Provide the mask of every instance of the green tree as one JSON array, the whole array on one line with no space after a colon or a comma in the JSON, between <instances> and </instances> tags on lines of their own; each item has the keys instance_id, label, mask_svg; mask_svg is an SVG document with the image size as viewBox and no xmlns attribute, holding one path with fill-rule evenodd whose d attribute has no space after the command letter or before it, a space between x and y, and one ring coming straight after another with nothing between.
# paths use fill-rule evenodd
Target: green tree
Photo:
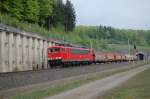
<instances>
[{"instance_id":1,"label":"green tree","mask_svg":"<svg viewBox=\"0 0 150 99\"><path fill-rule=\"evenodd\" d=\"M22 15L23 9L22 0L1 0L0 3L0 9L1 7L0 11L3 13L6 13L12 16L13 17L15 17L20 20L22 19Z\"/></svg>"},{"instance_id":2,"label":"green tree","mask_svg":"<svg viewBox=\"0 0 150 99\"><path fill-rule=\"evenodd\" d=\"M76 18L75 11L72 4L69 0L67 0L66 4L65 5L65 14L64 12L65 16L65 24L64 22L65 30L66 32L70 31L74 31L73 30L75 27L76 22L75 24Z\"/></svg>"},{"instance_id":3,"label":"green tree","mask_svg":"<svg viewBox=\"0 0 150 99\"><path fill-rule=\"evenodd\" d=\"M32 22L37 23L39 20L39 5L37 0L27 0L23 2L24 6L23 19L23 20L27 21L31 23L34 23Z\"/></svg>"},{"instance_id":4,"label":"green tree","mask_svg":"<svg viewBox=\"0 0 150 99\"><path fill-rule=\"evenodd\" d=\"M39 2L40 9L39 16L39 24L42 26L46 25L46 19L50 16L52 16L53 12L53 6L54 0L38 0Z\"/></svg>"},{"instance_id":5,"label":"green tree","mask_svg":"<svg viewBox=\"0 0 150 99\"><path fill-rule=\"evenodd\" d=\"M102 40L104 41L100 43L100 47L103 49L108 49L108 42L106 38L105 40Z\"/></svg>"},{"instance_id":6,"label":"green tree","mask_svg":"<svg viewBox=\"0 0 150 99\"><path fill-rule=\"evenodd\" d=\"M47 18L46 21L47 28L49 29L53 26L55 28L59 29L60 30L64 30L64 28L63 24L65 20L64 19L64 4L62 0L54 0L53 5L53 11L52 15Z\"/></svg>"},{"instance_id":7,"label":"green tree","mask_svg":"<svg viewBox=\"0 0 150 99\"><path fill-rule=\"evenodd\" d=\"M62 0L55 0L54 5L53 16L52 21L53 19L53 26L55 27L59 25L63 25L65 20L65 18L64 15L65 17L64 13L65 15L64 10L65 5L64 5Z\"/></svg>"},{"instance_id":8,"label":"green tree","mask_svg":"<svg viewBox=\"0 0 150 99\"><path fill-rule=\"evenodd\" d=\"M146 41L150 46L150 29L148 32L147 30L146 37Z\"/></svg>"}]
</instances>

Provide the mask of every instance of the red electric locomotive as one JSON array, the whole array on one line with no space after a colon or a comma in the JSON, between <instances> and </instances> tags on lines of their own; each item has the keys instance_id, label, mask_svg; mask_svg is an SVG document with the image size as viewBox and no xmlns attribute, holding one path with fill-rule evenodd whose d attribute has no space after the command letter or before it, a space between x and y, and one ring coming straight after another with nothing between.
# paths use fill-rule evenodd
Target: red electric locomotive
<instances>
[{"instance_id":1,"label":"red electric locomotive","mask_svg":"<svg viewBox=\"0 0 150 99\"><path fill-rule=\"evenodd\" d=\"M90 64L94 62L95 60L95 55L93 50L86 48L69 47L67 47L69 46L52 46L48 48L48 64L50 67L59 66L63 66L79 64Z\"/></svg>"}]
</instances>

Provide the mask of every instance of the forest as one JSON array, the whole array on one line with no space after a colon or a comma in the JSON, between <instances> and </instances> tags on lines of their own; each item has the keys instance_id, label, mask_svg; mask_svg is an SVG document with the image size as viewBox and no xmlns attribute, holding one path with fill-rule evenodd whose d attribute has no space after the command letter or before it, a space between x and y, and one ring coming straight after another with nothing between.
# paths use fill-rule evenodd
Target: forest
<instances>
[{"instance_id":1,"label":"forest","mask_svg":"<svg viewBox=\"0 0 150 99\"><path fill-rule=\"evenodd\" d=\"M25 22L37 24L42 27L45 27L46 29L50 29L52 26L55 27L59 25L63 26L65 32L71 31L74 29L75 25L75 12L72 3L68 0L67 0L65 4L64 4L62 0L1 0L0 3L0 12L4 14L10 15L10 16L15 18L20 21Z\"/></svg>"},{"instance_id":2,"label":"forest","mask_svg":"<svg viewBox=\"0 0 150 99\"><path fill-rule=\"evenodd\" d=\"M120 29L114 28L110 26L105 26L101 25L101 21L99 26L77 26L76 23L76 13L73 5L71 1L67 0L65 3L61 0L0 0L0 23L6 25L15 27L19 29L31 32L37 33L44 36L54 39L63 40L61 41L69 42L74 44L78 44L84 46L92 47L96 49L107 49L109 48L108 44L114 44L127 45L129 42L131 45L144 46L149 46L150 44L150 30L142 30L124 29Z\"/></svg>"}]
</instances>

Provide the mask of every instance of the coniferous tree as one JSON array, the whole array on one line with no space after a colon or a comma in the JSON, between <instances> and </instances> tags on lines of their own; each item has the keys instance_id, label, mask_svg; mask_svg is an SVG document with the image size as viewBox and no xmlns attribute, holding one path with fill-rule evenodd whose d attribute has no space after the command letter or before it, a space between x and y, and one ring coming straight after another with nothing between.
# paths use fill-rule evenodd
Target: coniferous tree
<instances>
[{"instance_id":1,"label":"coniferous tree","mask_svg":"<svg viewBox=\"0 0 150 99\"><path fill-rule=\"evenodd\" d=\"M73 30L75 26L75 24L76 18L75 11L72 4L69 0L67 0L65 7L65 23L64 21L65 30L66 32L70 31L74 31Z\"/></svg>"},{"instance_id":2,"label":"coniferous tree","mask_svg":"<svg viewBox=\"0 0 150 99\"><path fill-rule=\"evenodd\" d=\"M54 0L53 7L53 11L52 15L47 18L46 21L46 28L49 29L53 26L54 27L56 27L63 26L64 18L64 5L62 0Z\"/></svg>"},{"instance_id":3,"label":"coniferous tree","mask_svg":"<svg viewBox=\"0 0 150 99\"><path fill-rule=\"evenodd\" d=\"M64 15L65 17L64 13L65 15L64 10L65 5L64 5L62 0L55 0L54 5L53 19L53 23L54 27L55 27L59 25L63 25L65 20L65 18Z\"/></svg>"}]
</instances>

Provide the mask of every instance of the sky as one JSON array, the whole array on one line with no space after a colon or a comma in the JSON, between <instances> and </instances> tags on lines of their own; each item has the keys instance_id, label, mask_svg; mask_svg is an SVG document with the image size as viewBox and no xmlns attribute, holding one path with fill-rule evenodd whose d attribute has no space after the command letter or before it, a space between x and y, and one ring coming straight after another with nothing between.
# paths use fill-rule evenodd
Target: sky
<instances>
[{"instance_id":1,"label":"sky","mask_svg":"<svg viewBox=\"0 0 150 99\"><path fill-rule=\"evenodd\" d=\"M117 28L136 29L150 29L150 0L70 0L73 4L76 12L77 18L76 17L77 25L90 25L94 26L99 25L111 26Z\"/></svg>"}]
</instances>

